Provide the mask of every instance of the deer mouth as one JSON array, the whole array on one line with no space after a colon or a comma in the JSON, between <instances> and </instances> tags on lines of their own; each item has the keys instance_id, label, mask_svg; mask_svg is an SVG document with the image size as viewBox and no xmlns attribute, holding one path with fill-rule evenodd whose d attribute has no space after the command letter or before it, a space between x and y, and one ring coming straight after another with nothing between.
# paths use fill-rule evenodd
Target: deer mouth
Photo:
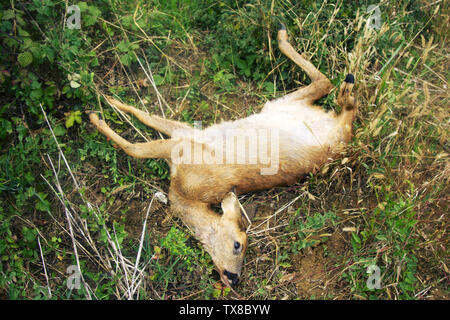
<instances>
[{"instance_id":1,"label":"deer mouth","mask_svg":"<svg viewBox=\"0 0 450 320\"><path fill-rule=\"evenodd\" d=\"M221 275L221 279L224 283L233 287L237 285L239 282L239 275L235 273L230 272L226 270L225 269Z\"/></svg>"}]
</instances>

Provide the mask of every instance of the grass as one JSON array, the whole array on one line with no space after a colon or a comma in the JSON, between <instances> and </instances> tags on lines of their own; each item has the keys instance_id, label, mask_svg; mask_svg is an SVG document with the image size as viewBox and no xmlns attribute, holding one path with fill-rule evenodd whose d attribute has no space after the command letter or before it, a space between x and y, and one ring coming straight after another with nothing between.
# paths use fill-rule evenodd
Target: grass
<instances>
[{"instance_id":1,"label":"grass","mask_svg":"<svg viewBox=\"0 0 450 320\"><path fill-rule=\"evenodd\" d=\"M381 1L380 8L382 25L380 29L367 28L369 2L308 1L297 4L290 0L268 1L254 0L242 5L234 1L137 1L137 5L123 0L81 1L81 30L64 28L66 3L49 0L0 4L1 49L8 53L0 58L0 261L0 298L10 299L448 299L448 207L449 181L448 6L442 1ZM241 202L253 216L241 285L233 290L223 287L209 256L162 201L169 184L169 168L163 160L132 160L90 126L85 111L99 110L116 131L133 142L157 139L162 136L105 104L101 93L114 95L151 113L191 123L202 121L203 127L227 119L241 118L260 110L264 102L309 82L306 75L278 52L275 35L280 21L286 24L292 44L338 86L348 72L354 73L360 108L354 126L354 138L342 157L291 186L241 196ZM371 265L379 271L380 289L370 289L369 282ZM319 102L326 108L338 110L334 91ZM71 286L76 275L80 276L80 289Z\"/></svg>"}]
</instances>

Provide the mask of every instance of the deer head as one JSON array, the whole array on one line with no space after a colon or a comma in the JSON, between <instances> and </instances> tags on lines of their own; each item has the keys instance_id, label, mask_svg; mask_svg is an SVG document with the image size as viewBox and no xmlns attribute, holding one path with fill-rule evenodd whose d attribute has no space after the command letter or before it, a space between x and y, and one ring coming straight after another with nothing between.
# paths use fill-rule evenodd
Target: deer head
<instances>
[{"instance_id":1,"label":"deer head","mask_svg":"<svg viewBox=\"0 0 450 320\"><path fill-rule=\"evenodd\" d=\"M241 273L244 256L247 246L247 236L241 214L240 206L237 197L233 192L228 192L221 203L223 214L221 215L201 206L194 208L190 206L181 217L184 222L194 230L195 234L211 257L222 280L225 284L234 286L238 283Z\"/></svg>"},{"instance_id":2,"label":"deer head","mask_svg":"<svg viewBox=\"0 0 450 320\"><path fill-rule=\"evenodd\" d=\"M229 192L222 201L221 205L223 213L218 222L218 225L215 243L213 245L213 253L210 253L215 264L221 276L222 281L229 284L234 285L238 283L241 272L244 256L247 246L247 236L242 219L240 207L237 197L233 192Z\"/></svg>"}]
</instances>

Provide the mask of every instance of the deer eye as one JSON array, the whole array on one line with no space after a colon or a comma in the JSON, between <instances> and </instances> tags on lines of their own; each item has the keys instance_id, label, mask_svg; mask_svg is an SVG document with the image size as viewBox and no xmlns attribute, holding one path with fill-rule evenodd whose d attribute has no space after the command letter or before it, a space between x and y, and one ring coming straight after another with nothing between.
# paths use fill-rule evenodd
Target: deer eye
<instances>
[{"instance_id":1,"label":"deer eye","mask_svg":"<svg viewBox=\"0 0 450 320\"><path fill-rule=\"evenodd\" d=\"M239 242L235 241L234 242L234 247L237 251L240 247L241 245Z\"/></svg>"}]
</instances>

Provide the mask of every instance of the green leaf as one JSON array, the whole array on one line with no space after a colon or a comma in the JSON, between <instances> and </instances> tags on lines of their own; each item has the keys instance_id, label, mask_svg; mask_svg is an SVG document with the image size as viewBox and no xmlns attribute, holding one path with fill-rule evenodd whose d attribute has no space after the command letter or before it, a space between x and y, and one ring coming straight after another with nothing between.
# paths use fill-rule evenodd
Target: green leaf
<instances>
[{"instance_id":1,"label":"green leaf","mask_svg":"<svg viewBox=\"0 0 450 320\"><path fill-rule=\"evenodd\" d=\"M95 23L97 19L97 18L90 15L87 15L83 16L83 21L85 25L86 26L90 26L94 24L95 24Z\"/></svg>"},{"instance_id":2,"label":"green leaf","mask_svg":"<svg viewBox=\"0 0 450 320\"><path fill-rule=\"evenodd\" d=\"M130 15L128 15L122 18L122 25L127 28L131 27L133 24L133 17Z\"/></svg>"},{"instance_id":3,"label":"green leaf","mask_svg":"<svg viewBox=\"0 0 450 320\"><path fill-rule=\"evenodd\" d=\"M5 10L3 13L3 15L2 19L5 20L9 20L14 18L15 16L14 10L10 9L9 10Z\"/></svg>"},{"instance_id":4,"label":"green leaf","mask_svg":"<svg viewBox=\"0 0 450 320\"><path fill-rule=\"evenodd\" d=\"M81 111L75 111L73 114L75 121L79 124L81 124L82 120L81 115Z\"/></svg>"},{"instance_id":5,"label":"green leaf","mask_svg":"<svg viewBox=\"0 0 450 320\"><path fill-rule=\"evenodd\" d=\"M91 65L92 67L99 66L99 62L96 56L91 62Z\"/></svg>"},{"instance_id":6,"label":"green leaf","mask_svg":"<svg viewBox=\"0 0 450 320\"><path fill-rule=\"evenodd\" d=\"M117 46L117 49L122 52L128 52L129 48L129 44L122 40Z\"/></svg>"},{"instance_id":7,"label":"green leaf","mask_svg":"<svg viewBox=\"0 0 450 320\"><path fill-rule=\"evenodd\" d=\"M18 28L18 32L19 36L24 37L30 37L30 34L25 30L19 27Z\"/></svg>"},{"instance_id":8,"label":"green leaf","mask_svg":"<svg viewBox=\"0 0 450 320\"><path fill-rule=\"evenodd\" d=\"M88 10L90 14L96 17L98 17L101 13L101 11L96 7L91 5Z\"/></svg>"},{"instance_id":9,"label":"green leaf","mask_svg":"<svg viewBox=\"0 0 450 320\"><path fill-rule=\"evenodd\" d=\"M65 135L66 131L64 127L60 125L56 126L53 130L53 131L56 137L57 136L61 136Z\"/></svg>"},{"instance_id":10,"label":"green leaf","mask_svg":"<svg viewBox=\"0 0 450 320\"><path fill-rule=\"evenodd\" d=\"M45 212L49 210L50 209L50 205L48 201L44 199L39 201L38 201L36 205L36 209L40 211L44 211Z\"/></svg>"},{"instance_id":11,"label":"green leaf","mask_svg":"<svg viewBox=\"0 0 450 320\"><path fill-rule=\"evenodd\" d=\"M86 26L90 26L96 23L98 16L100 16L101 12L97 7L93 6L89 6L88 9L89 15L85 15L84 18L84 22Z\"/></svg>"},{"instance_id":12,"label":"green leaf","mask_svg":"<svg viewBox=\"0 0 450 320\"><path fill-rule=\"evenodd\" d=\"M128 54L125 54L121 56L120 59L121 63L125 65L125 66L129 66L131 62L131 59Z\"/></svg>"},{"instance_id":13,"label":"green leaf","mask_svg":"<svg viewBox=\"0 0 450 320\"><path fill-rule=\"evenodd\" d=\"M217 299L218 298L220 297L221 291L220 289L213 289L213 297Z\"/></svg>"},{"instance_id":14,"label":"green leaf","mask_svg":"<svg viewBox=\"0 0 450 320\"><path fill-rule=\"evenodd\" d=\"M36 204L36 208L37 210L46 212L47 211L50 209L50 202L45 199L47 195L39 192L40 193L36 193L37 198L38 196L38 201Z\"/></svg>"},{"instance_id":15,"label":"green leaf","mask_svg":"<svg viewBox=\"0 0 450 320\"><path fill-rule=\"evenodd\" d=\"M69 128L73 126L75 119L74 115L72 114L66 119L65 124L66 128Z\"/></svg>"},{"instance_id":16,"label":"green leaf","mask_svg":"<svg viewBox=\"0 0 450 320\"><path fill-rule=\"evenodd\" d=\"M35 59L42 59L44 55L43 51L41 47L35 43L33 43L33 44L29 49L29 50L32 54Z\"/></svg>"},{"instance_id":17,"label":"green leaf","mask_svg":"<svg viewBox=\"0 0 450 320\"><path fill-rule=\"evenodd\" d=\"M0 140L5 138L7 134L11 134L12 132L12 127L11 122L8 121L2 118L0 118Z\"/></svg>"},{"instance_id":18,"label":"green leaf","mask_svg":"<svg viewBox=\"0 0 450 320\"><path fill-rule=\"evenodd\" d=\"M359 237L356 233L352 233L352 238L357 244L361 244L361 241Z\"/></svg>"},{"instance_id":19,"label":"green leaf","mask_svg":"<svg viewBox=\"0 0 450 320\"><path fill-rule=\"evenodd\" d=\"M156 85L158 86L162 84L163 84L164 80L165 79L161 76L157 74L154 74L153 77Z\"/></svg>"},{"instance_id":20,"label":"green leaf","mask_svg":"<svg viewBox=\"0 0 450 320\"><path fill-rule=\"evenodd\" d=\"M73 80L71 82L70 80L70 85L72 88L76 88L80 87L80 84L77 82Z\"/></svg>"},{"instance_id":21,"label":"green leaf","mask_svg":"<svg viewBox=\"0 0 450 320\"><path fill-rule=\"evenodd\" d=\"M271 82L266 81L263 85L266 92L268 92L273 93L275 88L274 89L274 84Z\"/></svg>"},{"instance_id":22,"label":"green leaf","mask_svg":"<svg viewBox=\"0 0 450 320\"><path fill-rule=\"evenodd\" d=\"M43 90L41 88L37 88L37 89L32 90L30 94L30 98L34 100L38 100L42 97L43 93Z\"/></svg>"},{"instance_id":23,"label":"green leaf","mask_svg":"<svg viewBox=\"0 0 450 320\"><path fill-rule=\"evenodd\" d=\"M68 86L64 86L62 89L62 93L65 94L70 91L70 87Z\"/></svg>"},{"instance_id":24,"label":"green leaf","mask_svg":"<svg viewBox=\"0 0 450 320\"><path fill-rule=\"evenodd\" d=\"M45 94L45 95L50 96L55 95L57 93L57 89L56 84L52 81L48 81L45 83L49 86L44 90Z\"/></svg>"},{"instance_id":25,"label":"green leaf","mask_svg":"<svg viewBox=\"0 0 450 320\"><path fill-rule=\"evenodd\" d=\"M79 124L81 124L82 120L81 115L82 115L81 111L74 111L76 112L71 112L67 117L65 122L66 128L69 128L73 126L76 121Z\"/></svg>"},{"instance_id":26,"label":"green leaf","mask_svg":"<svg viewBox=\"0 0 450 320\"><path fill-rule=\"evenodd\" d=\"M239 68L243 70L247 69L247 65L246 61L243 60L239 58L236 59L236 64Z\"/></svg>"},{"instance_id":27,"label":"green leaf","mask_svg":"<svg viewBox=\"0 0 450 320\"><path fill-rule=\"evenodd\" d=\"M108 241L107 229L106 231L103 227L102 229L100 229L99 239L103 242L105 243L109 242Z\"/></svg>"},{"instance_id":28,"label":"green leaf","mask_svg":"<svg viewBox=\"0 0 450 320\"><path fill-rule=\"evenodd\" d=\"M32 53L28 51L27 51L20 54L19 54L17 59L19 64L24 68L28 66L28 65L32 63L33 59Z\"/></svg>"},{"instance_id":29,"label":"green leaf","mask_svg":"<svg viewBox=\"0 0 450 320\"><path fill-rule=\"evenodd\" d=\"M83 2L78 2L77 4L80 9L81 12L83 12L87 10L88 10L88 6L86 2L82 1Z\"/></svg>"},{"instance_id":30,"label":"green leaf","mask_svg":"<svg viewBox=\"0 0 450 320\"><path fill-rule=\"evenodd\" d=\"M37 233L34 229L30 229L24 226L22 229L22 232L24 240L28 242L34 242L36 237Z\"/></svg>"}]
</instances>

